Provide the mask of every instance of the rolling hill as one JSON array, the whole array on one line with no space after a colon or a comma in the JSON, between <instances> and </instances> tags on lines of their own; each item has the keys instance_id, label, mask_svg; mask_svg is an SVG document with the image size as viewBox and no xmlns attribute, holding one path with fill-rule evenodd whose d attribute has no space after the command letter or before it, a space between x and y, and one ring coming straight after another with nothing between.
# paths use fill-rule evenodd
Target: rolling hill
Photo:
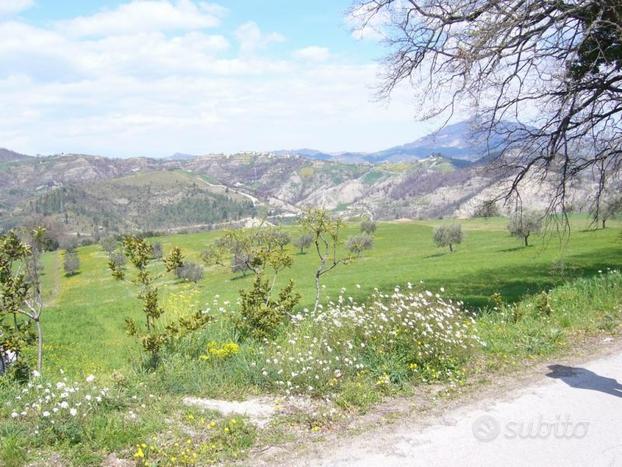
<instances>
[{"instance_id":1,"label":"rolling hill","mask_svg":"<svg viewBox=\"0 0 622 467\"><path fill-rule=\"evenodd\" d=\"M301 150L304 155L287 152L192 156L179 154L167 159L137 158L117 159L79 154L67 154L45 157L30 157L6 150L0 151L0 230L26 223L43 222L70 237L90 238L129 231L151 231L170 232L212 228L228 223L249 223L256 217L266 217L277 222L296 216L307 206L322 206L347 217L370 216L380 219L424 218L450 216L469 217L486 201L506 194L513 174L496 169L492 156L474 161L487 144L479 140L468 140L469 122L462 122L409 144L370 154L329 155L312 150ZM553 191L554 179L544 181L526 178L522 187L522 202L531 207L541 209L546 207ZM576 210L587 210L595 181L586 179L570 188L568 199Z\"/></svg>"}]
</instances>

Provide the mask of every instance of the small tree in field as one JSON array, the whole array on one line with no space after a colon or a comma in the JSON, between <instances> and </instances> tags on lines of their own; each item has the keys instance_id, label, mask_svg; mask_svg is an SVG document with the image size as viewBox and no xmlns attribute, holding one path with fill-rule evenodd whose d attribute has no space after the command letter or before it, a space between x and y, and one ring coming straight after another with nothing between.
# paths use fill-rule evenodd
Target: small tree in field
<instances>
[{"instance_id":1,"label":"small tree in field","mask_svg":"<svg viewBox=\"0 0 622 467\"><path fill-rule=\"evenodd\" d=\"M376 222L370 219L366 219L361 222L360 227L361 232L369 235L373 235L375 232L377 228Z\"/></svg>"},{"instance_id":2,"label":"small tree in field","mask_svg":"<svg viewBox=\"0 0 622 467\"><path fill-rule=\"evenodd\" d=\"M173 272L182 267L184 263L184 258L180 248L174 246L166 257L164 261L167 272ZM153 248L149 256L153 257Z\"/></svg>"},{"instance_id":3,"label":"small tree in field","mask_svg":"<svg viewBox=\"0 0 622 467\"><path fill-rule=\"evenodd\" d=\"M311 235L314 248L319 259L319 263L315 271L315 276L316 294L314 308L315 312L320 304L321 286L321 277L334 269L341 264L347 264L356 259L365 248L363 244L367 243L361 238L354 240L350 239L349 247L352 248L346 253L340 253L339 249L342 245L341 234L344 226L341 220L332 216L325 209L309 209L303 216L301 220L301 224L306 233Z\"/></svg>"},{"instance_id":4,"label":"small tree in field","mask_svg":"<svg viewBox=\"0 0 622 467\"><path fill-rule=\"evenodd\" d=\"M239 338L249 338L262 339L274 333L288 317L301 296L294 292L294 283L290 280L288 284L278 292L278 298L273 297L278 273L292 265L292 258L286 247L290 240L286 234L274 228L259 227L248 229L235 229L228 232L203 252L202 257L206 263L219 265L226 267L230 264L234 272L239 271L243 272L250 271L256 276L250 289L240 291L240 318L234 321Z\"/></svg>"},{"instance_id":5,"label":"small tree in field","mask_svg":"<svg viewBox=\"0 0 622 467\"><path fill-rule=\"evenodd\" d=\"M79 272L80 264L79 256L75 250L71 249L72 250L66 250L64 254L63 268L66 276L71 276L76 274Z\"/></svg>"},{"instance_id":6,"label":"small tree in field","mask_svg":"<svg viewBox=\"0 0 622 467\"><path fill-rule=\"evenodd\" d=\"M529 246L528 240L530 235L539 233L542 228L542 214L531 211L529 212L516 212L510 219L508 226L508 230L512 236L523 239L525 247Z\"/></svg>"},{"instance_id":7,"label":"small tree in field","mask_svg":"<svg viewBox=\"0 0 622 467\"><path fill-rule=\"evenodd\" d=\"M141 325L131 318L126 319L126 323L128 334L137 338L145 351L149 353L150 357L149 363L153 367L159 364L161 349L175 338L200 328L210 320L209 315L198 312L189 317L181 317L178 321L169 323L165 325L161 324L161 318L165 311L159 304L159 293L158 288L154 286L155 278L148 266L153 260L152 251L152 245L145 240L134 236L126 236L123 243L125 253L136 270L136 275L134 282L139 288L138 298L142 301L144 318L144 325Z\"/></svg>"},{"instance_id":8,"label":"small tree in field","mask_svg":"<svg viewBox=\"0 0 622 467\"><path fill-rule=\"evenodd\" d=\"M15 361L22 352L23 348L36 340L37 344L37 371L41 373L43 364L43 335L41 323L41 317L44 309L40 286L40 263L39 258L43 250L43 242L46 232L44 228L38 227L27 233L29 243L21 240L15 231L11 231L7 234L0 237L0 359L4 360L10 353ZM35 333L31 332L32 323L35 328ZM20 364L26 370L28 366Z\"/></svg>"},{"instance_id":9,"label":"small tree in field","mask_svg":"<svg viewBox=\"0 0 622 467\"><path fill-rule=\"evenodd\" d=\"M309 234L303 234L294 241L294 246L295 246L299 249L300 253L300 254L304 254L304 250L310 246L312 244L313 240L312 236Z\"/></svg>"},{"instance_id":10,"label":"small tree in field","mask_svg":"<svg viewBox=\"0 0 622 467\"><path fill-rule=\"evenodd\" d=\"M162 244L158 242L156 242L152 244L152 257L155 259L161 259L163 256L163 251Z\"/></svg>"},{"instance_id":11,"label":"small tree in field","mask_svg":"<svg viewBox=\"0 0 622 467\"><path fill-rule=\"evenodd\" d=\"M103 250L110 256L116 249L118 245L117 239L114 237L107 237L100 240L100 244Z\"/></svg>"},{"instance_id":12,"label":"small tree in field","mask_svg":"<svg viewBox=\"0 0 622 467\"><path fill-rule=\"evenodd\" d=\"M187 281L196 283L202 280L204 275L203 268L198 264L186 261L182 266L175 271L177 278Z\"/></svg>"},{"instance_id":13,"label":"small tree in field","mask_svg":"<svg viewBox=\"0 0 622 467\"><path fill-rule=\"evenodd\" d=\"M600 202L598 206L593 210L593 221L596 225L600 221L602 229L606 229L606 222L610 219L621 213L622 213L622 197L618 198L612 198L606 199Z\"/></svg>"},{"instance_id":14,"label":"small tree in field","mask_svg":"<svg viewBox=\"0 0 622 467\"><path fill-rule=\"evenodd\" d=\"M112 252L109 257L108 266L111 272L113 277L117 280L123 280L125 277L125 267L127 260L125 254L121 251L117 250Z\"/></svg>"},{"instance_id":15,"label":"small tree in field","mask_svg":"<svg viewBox=\"0 0 622 467\"><path fill-rule=\"evenodd\" d=\"M435 229L433 233L433 239L435 244L439 247L449 247L451 253L454 251L453 246L462 243L463 237L463 233L460 224L451 224L444 226L440 226Z\"/></svg>"},{"instance_id":16,"label":"small tree in field","mask_svg":"<svg viewBox=\"0 0 622 467\"><path fill-rule=\"evenodd\" d=\"M495 217L500 215L499 209L495 200L485 200L476 208L473 214L473 217L486 218Z\"/></svg>"}]
</instances>

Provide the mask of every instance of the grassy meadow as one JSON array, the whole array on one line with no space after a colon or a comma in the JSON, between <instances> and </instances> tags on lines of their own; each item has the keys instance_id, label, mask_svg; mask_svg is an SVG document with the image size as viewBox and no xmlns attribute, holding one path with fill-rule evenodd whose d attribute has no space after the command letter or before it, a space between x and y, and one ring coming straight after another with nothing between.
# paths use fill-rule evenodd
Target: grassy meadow
<instances>
[{"instance_id":1,"label":"grassy meadow","mask_svg":"<svg viewBox=\"0 0 622 467\"><path fill-rule=\"evenodd\" d=\"M221 267L209 267L199 284L184 283L165 271L162 260L150 266L160 289L160 303L167 317L174 318L207 309L214 319L194 333L175 340L166 348L157 367L145 367L141 345L126 333L125 318L143 319L136 287L129 281L114 281L107 266L107 255L98 244L79 248L80 273L67 278L62 271L62 251L44 254L44 375L23 384L0 378L0 465L99 465L111 454L139 465L204 465L237 461L267 447L321 435L387 397L409 394L430 383L440 383L439 397L451 397L501 371L522 368L526 362L562 353L586 337L617 334L622 324L622 223L613 221L607 230L588 230L588 218L573 217L571 236L562 242L556 234L533 236L529 247L507 233L505 218L461 220L465 239L453 252L433 246L432 229L445 221L389 222L378 224L373 248L351 264L341 265L323 277L323 308L315 312L304 312L314 301L313 272L318 260L313 251L300 254L292 249L294 264L279 275L277 288L293 278L302 298L292 317L267 339L241 338L234 323L239 322L238 293L251 285L252 276L240 277ZM274 397L275 402L303 400L301 408L293 406L276 416L267 427L258 428L246 418L186 406L181 400L188 395L224 399L242 399L257 395ZM186 257L200 263L200 252L223 232L209 232L153 238L167 250L179 246ZM294 238L301 233L297 226L283 228ZM358 225L349 224L343 238L358 231ZM127 278L135 276L130 266Z\"/></svg>"},{"instance_id":2,"label":"grassy meadow","mask_svg":"<svg viewBox=\"0 0 622 467\"><path fill-rule=\"evenodd\" d=\"M531 247L523 248L521 240L511 237L506 230L506 218L462 220L465 237L454 253L435 247L432 242L432 229L444 221L422 221L403 223L381 223L376 233L373 248L352 264L339 266L323 277L324 297L335 297L343 286L350 295L362 301L375 289L390 290L396 285L423 282L426 288L435 291L444 288L444 296L463 301L468 309L475 311L491 304L489 296L499 292L506 302L512 302L576 278L592 276L600 270L622 267L622 242L618 225L613 222L607 230L587 230L590 221L583 217L572 218L572 230L569 240L562 242L556 233L531 238ZM140 319L140 303L135 299L136 290L130 283L114 281L109 272L106 254L98 244L79 249L80 274L66 278L62 272L62 252L48 253L44 259L45 274L44 286L49 307L44 316L45 340L49 366L71 372L106 372L127 366L129 357L138 349L125 332L124 319L129 316ZM193 305L206 308L217 295L220 301L236 301L239 290L248 287L252 278L239 276L221 267L208 267L192 298ZM302 296L300 308L312 306L314 297L313 270L318 261L312 250L303 254L295 253L293 266L281 274L278 281L282 286L289 278L293 278ZM188 258L200 263L199 253L221 233L207 232L160 237L151 240L162 242L165 252L173 245L180 247ZM191 286L173 278L160 263L163 302L175 308L176 292L186 290ZM286 227L286 231L293 237L300 235L296 227ZM349 225L345 236L357 231L357 225Z\"/></svg>"}]
</instances>

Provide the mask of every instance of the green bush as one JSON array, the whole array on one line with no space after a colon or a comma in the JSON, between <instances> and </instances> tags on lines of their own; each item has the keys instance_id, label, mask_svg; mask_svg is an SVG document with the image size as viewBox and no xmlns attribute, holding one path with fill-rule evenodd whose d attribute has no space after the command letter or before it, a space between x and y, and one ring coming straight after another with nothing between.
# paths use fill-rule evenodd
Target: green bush
<instances>
[{"instance_id":1,"label":"green bush","mask_svg":"<svg viewBox=\"0 0 622 467\"><path fill-rule=\"evenodd\" d=\"M294 283L290 280L287 286L280 291L277 299L271 299L272 287L267 279L263 279L261 275L257 275L250 290L240 290L240 317L236 323L236 328L240 338L244 339L250 337L257 339L272 337L278 328L285 323L286 319L300 300L300 295L294 292Z\"/></svg>"}]
</instances>

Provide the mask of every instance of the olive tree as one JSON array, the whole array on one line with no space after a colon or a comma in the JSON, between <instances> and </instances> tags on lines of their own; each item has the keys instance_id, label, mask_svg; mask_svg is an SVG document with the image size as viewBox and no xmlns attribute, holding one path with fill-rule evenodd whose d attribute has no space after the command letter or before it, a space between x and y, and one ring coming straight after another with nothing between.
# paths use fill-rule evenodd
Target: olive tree
<instances>
[{"instance_id":1,"label":"olive tree","mask_svg":"<svg viewBox=\"0 0 622 467\"><path fill-rule=\"evenodd\" d=\"M463 237L462 229L460 224L450 224L436 227L433 232L433 240L437 247L449 247L450 252L454 252L454 245L462 243Z\"/></svg>"},{"instance_id":2,"label":"olive tree","mask_svg":"<svg viewBox=\"0 0 622 467\"><path fill-rule=\"evenodd\" d=\"M102 248L109 256L117 249L118 243L117 239L116 238L111 236L112 237L106 237L100 240L100 244Z\"/></svg>"},{"instance_id":3,"label":"olive tree","mask_svg":"<svg viewBox=\"0 0 622 467\"><path fill-rule=\"evenodd\" d=\"M373 235L375 232L377 228L376 222L370 219L366 219L361 222L360 227L361 232L369 235Z\"/></svg>"},{"instance_id":4,"label":"olive tree","mask_svg":"<svg viewBox=\"0 0 622 467\"><path fill-rule=\"evenodd\" d=\"M500 213L497 204L496 200L485 200L477 206L473 214L473 217L486 218L494 217L499 216Z\"/></svg>"},{"instance_id":5,"label":"olive tree","mask_svg":"<svg viewBox=\"0 0 622 467\"><path fill-rule=\"evenodd\" d=\"M511 216L508 226L509 233L513 236L523 239L525 247L529 246L528 240L530 235L539 233L542 229L543 215L533 211L528 211L526 212L520 211Z\"/></svg>"},{"instance_id":6,"label":"olive tree","mask_svg":"<svg viewBox=\"0 0 622 467\"><path fill-rule=\"evenodd\" d=\"M177 268L175 272L177 278L187 281L196 283L202 280L204 276L204 272L202 267L198 264L192 262L186 261L181 267Z\"/></svg>"},{"instance_id":7,"label":"olive tree","mask_svg":"<svg viewBox=\"0 0 622 467\"><path fill-rule=\"evenodd\" d=\"M364 251L371 249L373 246L373 238L371 234L365 233L360 233L362 234L355 235L348 238L346 242L346 249L355 255L360 255Z\"/></svg>"},{"instance_id":8,"label":"olive tree","mask_svg":"<svg viewBox=\"0 0 622 467\"><path fill-rule=\"evenodd\" d=\"M79 257L75 249L71 249L64 252L63 266L64 272L66 276L70 276L74 275L78 273L80 268L80 262Z\"/></svg>"},{"instance_id":9,"label":"olive tree","mask_svg":"<svg viewBox=\"0 0 622 467\"><path fill-rule=\"evenodd\" d=\"M600 222L602 229L606 229L606 222L617 215L622 212L622 197L616 197L612 196L608 198L601 197L594 210L593 211L593 222L596 223Z\"/></svg>"},{"instance_id":10,"label":"olive tree","mask_svg":"<svg viewBox=\"0 0 622 467\"><path fill-rule=\"evenodd\" d=\"M299 249L300 253L300 254L304 254L304 250L310 246L312 244L313 240L312 236L309 234L303 234L294 240L294 246L295 246Z\"/></svg>"}]
</instances>

